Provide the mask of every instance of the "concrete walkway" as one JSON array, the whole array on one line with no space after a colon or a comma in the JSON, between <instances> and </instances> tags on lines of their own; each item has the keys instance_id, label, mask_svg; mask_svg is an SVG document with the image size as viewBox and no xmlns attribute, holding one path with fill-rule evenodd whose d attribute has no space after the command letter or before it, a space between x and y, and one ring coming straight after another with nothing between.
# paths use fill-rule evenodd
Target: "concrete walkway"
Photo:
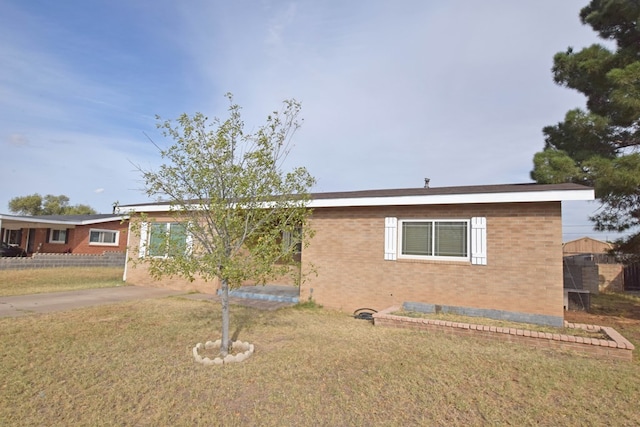
<instances>
[{"instance_id":1,"label":"concrete walkway","mask_svg":"<svg viewBox=\"0 0 640 427\"><path fill-rule=\"evenodd\" d=\"M18 296L0 297L0 317L14 317L37 313L46 313L69 310L91 306L109 304L133 300L167 297L167 296L184 294L184 291L177 291L155 288L132 286L102 288L73 291L47 293Z\"/></svg>"},{"instance_id":2,"label":"concrete walkway","mask_svg":"<svg viewBox=\"0 0 640 427\"><path fill-rule=\"evenodd\" d=\"M151 287L131 286L103 288L61 292L34 294L29 295L0 297L0 318L7 317L15 317L39 313L48 313L92 306L117 303L126 301L177 296L194 300L205 300L218 304L220 299L217 295L193 293ZM297 297L293 297L298 288L261 286L259 287L239 288L240 294L230 295L230 303L234 305L240 305L263 310L274 310L293 305L297 302ZM273 295L269 296L270 291Z\"/></svg>"},{"instance_id":3,"label":"concrete walkway","mask_svg":"<svg viewBox=\"0 0 640 427\"><path fill-rule=\"evenodd\" d=\"M233 305L239 305L258 309L271 311L297 304L299 300L299 288L291 286L271 285L256 285L254 286L243 286L229 292L229 302ZM186 294L181 296L189 299L210 301L219 304L221 299L218 295L206 294Z\"/></svg>"}]
</instances>

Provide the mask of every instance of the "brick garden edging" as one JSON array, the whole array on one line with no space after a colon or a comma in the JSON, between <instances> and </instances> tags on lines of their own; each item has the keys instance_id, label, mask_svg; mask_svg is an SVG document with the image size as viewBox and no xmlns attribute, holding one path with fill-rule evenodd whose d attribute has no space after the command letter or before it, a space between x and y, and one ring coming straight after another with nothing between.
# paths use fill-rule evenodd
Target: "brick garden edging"
<instances>
[{"instance_id":1,"label":"brick garden edging","mask_svg":"<svg viewBox=\"0 0 640 427\"><path fill-rule=\"evenodd\" d=\"M595 325L576 324L565 322L565 328L582 329L595 332L602 332L608 336L609 340L540 332L521 329L507 328L422 318L416 318L393 315L392 313L402 309L395 305L373 315L375 325L443 332L468 337L480 337L529 345L539 348L545 348L576 351L594 357L615 360L632 361L632 354L635 347L613 328Z\"/></svg>"},{"instance_id":2,"label":"brick garden edging","mask_svg":"<svg viewBox=\"0 0 640 427\"><path fill-rule=\"evenodd\" d=\"M201 343L196 344L192 351L195 362L207 365L221 365L231 363L236 363L244 361L254 353L254 345L247 342L235 341L232 342L231 349L238 351L238 354L229 354L224 357L217 357L213 359L206 357L203 358L200 354L203 348L208 350L211 349L220 349L221 345L221 340L216 340L215 342L207 341L204 345Z\"/></svg>"}]
</instances>

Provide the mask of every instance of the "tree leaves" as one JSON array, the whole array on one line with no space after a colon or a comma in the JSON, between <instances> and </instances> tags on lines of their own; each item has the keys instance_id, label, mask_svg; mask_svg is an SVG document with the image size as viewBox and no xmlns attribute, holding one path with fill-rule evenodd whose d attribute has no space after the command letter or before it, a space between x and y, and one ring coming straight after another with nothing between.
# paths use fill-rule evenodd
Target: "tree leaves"
<instances>
[{"instance_id":1,"label":"tree leaves","mask_svg":"<svg viewBox=\"0 0 640 427\"><path fill-rule=\"evenodd\" d=\"M246 282L263 283L291 272L297 275L296 280L300 280L300 268L291 269L297 244L313 234L306 223L310 213L306 207L309 197L308 191L316 182L303 166L286 171L282 167L289 152L291 139L299 125L297 118L302 105L294 100L284 101L282 110L271 113L264 124L252 132L245 132L240 107L234 103L232 95L226 94L229 101L228 118L210 120L200 112L193 115L181 114L176 121L159 120L158 126L173 143L169 148L159 150L164 162L156 171L139 169L144 179L146 191L149 196L162 198L169 201L173 220L185 225L187 234L193 238L193 249L164 258L145 258L154 277L178 275L191 279L220 280L222 294L223 324L221 353L226 351L228 332L228 290ZM284 234L294 239L293 244L282 245ZM172 243L167 232L166 245Z\"/></svg>"},{"instance_id":2,"label":"tree leaves","mask_svg":"<svg viewBox=\"0 0 640 427\"><path fill-rule=\"evenodd\" d=\"M534 156L534 167L530 177L539 182L575 182L595 186L596 196L602 203L601 211L592 218L597 230L627 231L640 225L638 206L640 199L640 160L637 153L640 146L640 28L638 24L640 16L640 2L633 0L592 0L580 13L581 22L589 25L605 39L615 42L616 50L611 50L603 45L595 44L576 52L571 48L554 56L553 77L557 84L579 91L587 97L587 111L576 109L568 111L563 122L544 128L545 149Z\"/></svg>"},{"instance_id":3,"label":"tree leaves","mask_svg":"<svg viewBox=\"0 0 640 427\"><path fill-rule=\"evenodd\" d=\"M69 205L70 200L68 196L62 195L56 196L49 194L43 197L40 194L36 193L31 195L12 198L8 205L10 212L21 215L28 215L32 216L41 215L85 215L96 214L96 210L85 204Z\"/></svg>"}]
</instances>

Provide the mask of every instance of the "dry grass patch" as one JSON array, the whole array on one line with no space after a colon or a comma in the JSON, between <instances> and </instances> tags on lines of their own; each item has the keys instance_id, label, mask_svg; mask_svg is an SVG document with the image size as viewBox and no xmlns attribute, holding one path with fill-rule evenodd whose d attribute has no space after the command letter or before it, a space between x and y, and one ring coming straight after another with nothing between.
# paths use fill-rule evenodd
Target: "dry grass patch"
<instances>
[{"instance_id":1,"label":"dry grass patch","mask_svg":"<svg viewBox=\"0 0 640 427\"><path fill-rule=\"evenodd\" d=\"M633 358L635 364L640 364L640 296L620 293L600 293L596 295L591 295L591 307L589 312L579 311L565 311L565 320L575 323L579 323L592 324L612 327L632 343L635 347Z\"/></svg>"},{"instance_id":2,"label":"dry grass patch","mask_svg":"<svg viewBox=\"0 0 640 427\"><path fill-rule=\"evenodd\" d=\"M600 293L596 295L592 295L592 302L589 312L596 315L601 315L621 317L637 320L640 320L640 295L628 293Z\"/></svg>"},{"instance_id":3,"label":"dry grass patch","mask_svg":"<svg viewBox=\"0 0 640 427\"><path fill-rule=\"evenodd\" d=\"M232 308L232 332L235 338L256 344L255 354L244 363L222 366L204 366L193 362L192 349L195 343L218 338L221 313L216 304L176 297L81 309L70 312L0 320L0 420L9 425L155 425L420 425L583 425L603 420L612 425L640 425L636 399L640 392L640 365L588 359L513 345L400 329L373 327L370 322L355 320L350 315L317 309L285 309L270 313L242 307Z\"/></svg>"},{"instance_id":4,"label":"dry grass patch","mask_svg":"<svg viewBox=\"0 0 640 427\"><path fill-rule=\"evenodd\" d=\"M0 296L9 296L51 292L67 291L85 289L120 286L126 285L122 280L123 268L115 267L68 267L62 268L19 270L0 270Z\"/></svg>"}]
</instances>

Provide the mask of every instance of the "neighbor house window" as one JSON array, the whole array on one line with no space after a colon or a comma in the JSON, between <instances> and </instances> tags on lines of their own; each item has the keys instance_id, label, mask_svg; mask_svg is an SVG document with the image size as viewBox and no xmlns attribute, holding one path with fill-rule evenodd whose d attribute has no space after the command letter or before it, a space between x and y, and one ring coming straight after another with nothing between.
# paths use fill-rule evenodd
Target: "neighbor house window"
<instances>
[{"instance_id":1,"label":"neighbor house window","mask_svg":"<svg viewBox=\"0 0 640 427\"><path fill-rule=\"evenodd\" d=\"M58 229L51 229L50 231L50 235L49 242L52 243L62 243L62 244L66 243L67 235L67 230L65 229L60 230Z\"/></svg>"},{"instance_id":2,"label":"neighbor house window","mask_svg":"<svg viewBox=\"0 0 640 427\"><path fill-rule=\"evenodd\" d=\"M90 229L89 244L92 245L113 246L117 246L119 241L119 232L112 230Z\"/></svg>"},{"instance_id":3,"label":"neighbor house window","mask_svg":"<svg viewBox=\"0 0 640 427\"><path fill-rule=\"evenodd\" d=\"M404 258L456 260L469 260L469 221L465 220L399 220L399 257Z\"/></svg>"},{"instance_id":4,"label":"neighbor house window","mask_svg":"<svg viewBox=\"0 0 640 427\"><path fill-rule=\"evenodd\" d=\"M5 233L5 238L6 239L2 240L11 245L19 245L22 243L21 240L22 234L21 230L6 230Z\"/></svg>"},{"instance_id":5,"label":"neighbor house window","mask_svg":"<svg viewBox=\"0 0 640 427\"><path fill-rule=\"evenodd\" d=\"M154 257L168 257L185 254L188 246L187 237L187 232L185 224L174 222L169 223L153 223L149 224L148 255Z\"/></svg>"}]
</instances>

